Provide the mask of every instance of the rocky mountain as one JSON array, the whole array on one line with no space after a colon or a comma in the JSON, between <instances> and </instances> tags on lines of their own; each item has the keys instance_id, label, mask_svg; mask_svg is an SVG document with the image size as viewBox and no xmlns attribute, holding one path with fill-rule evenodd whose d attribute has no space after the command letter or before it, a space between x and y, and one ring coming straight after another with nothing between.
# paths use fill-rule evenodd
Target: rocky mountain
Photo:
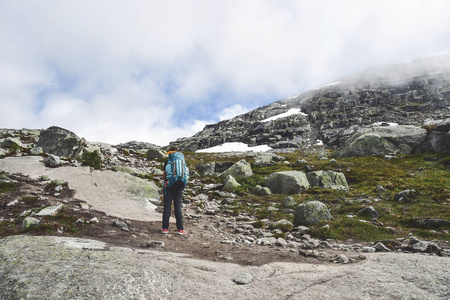
<instances>
[{"instance_id":1,"label":"rocky mountain","mask_svg":"<svg viewBox=\"0 0 450 300\"><path fill-rule=\"evenodd\" d=\"M356 132L377 123L393 123L419 126L436 124L443 120L450 118L450 51L400 64L375 67L353 74L337 82L325 85L289 98L283 99L228 120L207 126L192 137L182 138L172 143L185 149L193 151L219 145L228 142L242 142L251 146L268 145L278 151L301 148L315 143L320 139L326 147L334 149L344 146L347 140Z\"/></svg>"}]
</instances>

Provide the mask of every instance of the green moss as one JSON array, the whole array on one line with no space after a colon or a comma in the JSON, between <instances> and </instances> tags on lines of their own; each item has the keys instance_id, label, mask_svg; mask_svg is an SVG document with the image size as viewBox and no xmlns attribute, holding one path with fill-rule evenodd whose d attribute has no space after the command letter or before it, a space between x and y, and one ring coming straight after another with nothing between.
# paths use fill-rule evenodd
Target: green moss
<instances>
[{"instance_id":1,"label":"green moss","mask_svg":"<svg viewBox=\"0 0 450 300\"><path fill-rule=\"evenodd\" d=\"M395 237L390 231L382 227L377 227L371 224L368 224L357 219L343 217L339 217L330 222L323 222L310 230L310 234L316 238L327 239L329 238L341 240L352 239L360 241L372 241L386 239L391 239ZM322 226L328 223L329 226Z\"/></svg>"},{"instance_id":2,"label":"green moss","mask_svg":"<svg viewBox=\"0 0 450 300\"><path fill-rule=\"evenodd\" d=\"M25 195L27 196L22 196L22 200L27 204L29 205L33 205L37 204L39 198L37 196Z\"/></svg>"},{"instance_id":3,"label":"green moss","mask_svg":"<svg viewBox=\"0 0 450 300\"><path fill-rule=\"evenodd\" d=\"M84 152L82 156L82 164L85 166L89 166L97 170L100 170L102 166L102 157L101 153L97 150L92 151L94 152Z\"/></svg>"}]
</instances>

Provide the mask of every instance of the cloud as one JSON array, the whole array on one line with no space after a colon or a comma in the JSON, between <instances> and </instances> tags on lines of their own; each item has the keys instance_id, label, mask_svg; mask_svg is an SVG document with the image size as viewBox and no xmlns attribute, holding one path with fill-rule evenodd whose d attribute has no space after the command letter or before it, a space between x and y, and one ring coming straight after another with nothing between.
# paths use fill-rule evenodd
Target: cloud
<instances>
[{"instance_id":1,"label":"cloud","mask_svg":"<svg viewBox=\"0 0 450 300\"><path fill-rule=\"evenodd\" d=\"M219 115L219 119L220 121L225 120L227 120L235 117L241 114L243 114L249 111L250 110L246 108L239 104L235 104L231 106L224 109Z\"/></svg>"},{"instance_id":2,"label":"cloud","mask_svg":"<svg viewBox=\"0 0 450 300\"><path fill-rule=\"evenodd\" d=\"M370 66L401 62L450 49L450 4L447 0L415 1L287 1L278 2L266 0L230 1L128 1L124 2L94 1L56 1L50 0L35 2L17 0L0 2L0 100L2 107L0 111L0 127L44 128L53 125L65 127L88 139L117 143L136 139L163 145L180 137L193 135L205 125L243 113L246 109L260 106L339 79Z\"/></svg>"}]
</instances>

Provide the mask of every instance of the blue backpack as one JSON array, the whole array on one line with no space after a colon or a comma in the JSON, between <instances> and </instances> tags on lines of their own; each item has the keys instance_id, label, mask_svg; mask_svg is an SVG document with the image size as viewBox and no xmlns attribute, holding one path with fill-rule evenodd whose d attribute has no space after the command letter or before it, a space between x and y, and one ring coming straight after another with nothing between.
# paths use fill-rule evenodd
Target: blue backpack
<instances>
[{"instance_id":1,"label":"blue backpack","mask_svg":"<svg viewBox=\"0 0 450 300\"><path fill-rule=\"evenodd\" d=\"M171 187L175 182L180 181L186 185L189 178L189 170L186 164L183 153L179 152L174 152L169 154L169 159L165 168L166 174L166 181L167 179L166 187Z\"/></svg>"}]
</instances>

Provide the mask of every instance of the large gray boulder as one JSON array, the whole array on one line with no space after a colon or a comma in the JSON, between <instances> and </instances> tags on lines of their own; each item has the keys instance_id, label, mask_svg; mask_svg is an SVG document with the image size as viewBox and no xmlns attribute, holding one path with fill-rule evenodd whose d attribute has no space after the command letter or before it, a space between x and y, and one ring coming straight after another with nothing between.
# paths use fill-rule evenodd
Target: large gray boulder
<instances>
[{"instance_id":1,"label":"large gray boulder","mask_svg":"<svg viewBox=\"0 0 450 300\"><path fill-rule=\"evenodd\" d=\"M226 191L232 192L233 191L242 185L238 183L235 178L230 175L229 175L225 178L224 183L224 185L223 190Z\"/></svg>"},{"instance_id":2,"label":"large gray boulder","mask_svg":"<svg viewBox=\"0 0 450 300\"><path fill-rule=\"evenodd\" d=\"M1 148L26 148L27 146L23 144L19 138L15 138L9 137L11 138L6 138L0 145Z\"/></svg>"},{"instance_id":3,"label":"large gray boulder","mask_svg":"<svg viewBox=\"0 0 450 300\"><path fill-rule=\"evenodd\" d=\"M70 131L56 126L52 126L41 132L37 146L40 147L47 153L62 157L78 158L86 145L86 141Z\"/></svg>"},{"instance_id":4,"label":"large gray boulder","mask_svg":"<svg viewBox=\"0 0 450 300\"><path fill-rule=\"evenodd\" d=\"M409 154L414 152L417 147L428 137L425 129L419 127L408 125L399 125L397 126L384 126L365 128L353 135L349 140L344 148L336 152L335 157L347 157L364 156L382 154Z\"/></svg>"},{"instance_id":5,"label":"large gray boulder","mask_svg":"<svg viewBox=\"0 0 450 300\"><path fill-rule=\"evenodd\" d=\"M151 146L150 150L149 148L146 155L148 160L160 159L167 158L168 156L162 149L156 146Z\"/></svg>"},{"instance_id":6,"label":"large gray boulder","mask_svg":"<svg viewBox=\"0 0 450 300\"><path fill-rule=\"evenodd\" d=\"M440 153L450 153L450 119L446 119L446 120L438 124L434 129L427 137L425 141L416 149L416 153L421 153L426 152L431 150L432 151Z\"/></svg>"},{"instance_id":7,"label":"large gray boulder","mask_svg":"<svg viewBox=\"0 0 450 300\"><path fill-rule=\"evenodd\" d=\"M225 171L218 176L221 177L225 177L229 175L233 176L235 178L249 177L254 175L253 174L252 169L250 164L243 159L234 164L233 165Z\"/></svg>"},{"instance_id":8,"label":"large gray boulder","mask_svg":"<svg viewBox=\"0 0 450 300\"><path fill-rule=\"evenodd\" d=\"M201 164L197 165L196 168L199 172L206 176L213 176L215 173L215 169L216 163L214 162L207 162L209 163Z\"/></svg>"},{"instance_id":9,"label":"large gray boulder","mask_svg":"<svg viewBox=\"0 0 450 300\"><path fill-rule=\"evenodd\" d=\"M319 201L312 201L304 204L299 205L295 211L294 216L294 225L297 226L302 225L307 226L314 225L321 221L327 220L331 220L332 217L326 205Z\"/></svg>"},{"instance_id":10,"label":"large gray boulder","mask_svg":"<svg viewBox=\"0 0 450 300\"><path fill-rule=\"evenodd\" d=\"M306 174L309 182L311 186L315 187L319 187L328 189L341 190L348 191L348 184L346 180L345 176L342 172L326 171L316 171L314 172L310 172Z\"/></svg>"},{"instance_id":11,"label":"large gray boulder","mask_svg":"<svg viewBox=\"0 0 450 300\"><path fill-rule=\"evenodd\" d=\"M295 194L307 190L310 186L310 185L305 173L298 171L283 171L281 172L276 172L271 174L266 181L266 185L273 193L286 194Z\"/></svg>"}]
</instances>

